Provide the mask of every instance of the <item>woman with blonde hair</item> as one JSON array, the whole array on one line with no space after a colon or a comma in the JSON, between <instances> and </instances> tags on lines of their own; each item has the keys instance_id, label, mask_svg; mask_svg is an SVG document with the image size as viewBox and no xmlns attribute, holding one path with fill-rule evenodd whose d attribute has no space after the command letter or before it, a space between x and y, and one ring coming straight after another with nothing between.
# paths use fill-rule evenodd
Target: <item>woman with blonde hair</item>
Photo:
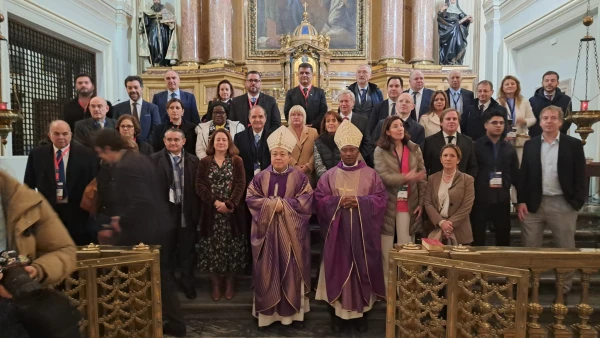
<instances>
[{"instance_id":1,"label":"woman with blonde hair","mask_svg":"<svg viewBox=\"0 0 600 338\"><path fill-rule=\"evenodd\" d=\"M507 141L511 141L516 148L519 161L521 164L524 143L530 138L528 134L528 128L536 123L536 119L533 113L530 102L522 96L520 82L515 76L507 75L502 81L499 92L498 103L506 108L508 112L508 119L512 126L512 132L515 134L509 134L506 138Z\"/></svg>"},{"instance_id":2,"label":"woman with blonde hair","mask_svg":"<svg viewBox=\"0 0 600 338\"><path fill-rule=\"evenodd\" d=\"M441 129L441 115L443 111L449 107L449 101L446 93L441 90L436 90L432 95L430 106L430 113L423 115L420 119L419 124L423 126L425 130L425 137L428 137L439 132ZM460 126L458 131L460 132Z\"/></svg>"},{"instance_id":3,"label":"woman with blonde hair","mask_svg":"<svg viewBox=\"0 0 600 338\"><path fill-rule=\"evenodd\" d=\"M303 107L299 105L295 105L290 109L288 117L289 119L288 129L293 133L297 140L297 142L291 155L290 164L305 174L309 179L311 186L315 187L314 168L314 148L315 140L318 136L318 133L316 129L306 126L306 113Z\"/></svg>"}]
</instances>

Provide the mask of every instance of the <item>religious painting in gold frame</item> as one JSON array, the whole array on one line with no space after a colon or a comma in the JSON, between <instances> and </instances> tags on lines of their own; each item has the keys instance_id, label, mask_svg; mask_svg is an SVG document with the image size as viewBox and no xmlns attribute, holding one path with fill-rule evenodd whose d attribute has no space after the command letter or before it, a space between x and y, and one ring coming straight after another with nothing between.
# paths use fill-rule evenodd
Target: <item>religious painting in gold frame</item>
<instances>
[{"instance_id":1,"label":"religious painting in gold frame","mask_svg":"<svg viewBox=\"0 0 600 338\"><path fill-rule=\"evenodd\" d=\"M281 47L280 42L281 34L291 34L301 22L305 2L309 15L309 20L319 33L331 36L330 49L334 58L366 58L368 28L367 23L367 0L248 0L247 31L247 54L249 58L276 58Z\"/></svg>"}]
</instances>

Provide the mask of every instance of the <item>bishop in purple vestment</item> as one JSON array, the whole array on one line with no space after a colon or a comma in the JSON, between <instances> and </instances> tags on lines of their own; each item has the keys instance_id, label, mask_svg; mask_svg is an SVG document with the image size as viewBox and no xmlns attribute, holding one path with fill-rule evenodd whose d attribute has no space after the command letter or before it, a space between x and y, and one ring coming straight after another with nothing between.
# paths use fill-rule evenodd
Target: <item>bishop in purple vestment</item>
<instances>
[{"instance_id":1,"label":"bishop in purple vestment","mask_svg":"<svg viewBox=\"0 0 600 338\"><path fill-rule=\"evenodd\" d=\"M267 141L271 154L271 166L254 176L248 188L246 202L252 215L251 240L253 263L254 304L253 313L258 319L259 327L267 326L279 320L284 325L294 323L295 327L303 328L304 313L309 311L309 303L307 295L310 291L310 235L308 222L312 211L313 191L305 174L289 165L291 152L296 144L296 138L287 127L282 126L270 135Z\"/></svg>"},{"instance_id":2,"label":"bishop in purple vestment","mask_svg":"<svg viewBox=\"0 0 600 338\"><path fill-rule=\"evenodd\" d=\"M344 121L338 128L334 139L340 150L342 161L335 167L329 170L320 178L315 191L315 203L324 241L323 258L316 296L316 299L325 300L332 306L332 330L340 331L344 320L356 319L359 331L363 332L367 330L366 313L377 299L385 300L385 291L381 253L381 229L386 208L387 194L383 183L376 172L362 161L358 160L360 143L362 138L360 131L348 121Z\"/></svg>"}]
</instances>

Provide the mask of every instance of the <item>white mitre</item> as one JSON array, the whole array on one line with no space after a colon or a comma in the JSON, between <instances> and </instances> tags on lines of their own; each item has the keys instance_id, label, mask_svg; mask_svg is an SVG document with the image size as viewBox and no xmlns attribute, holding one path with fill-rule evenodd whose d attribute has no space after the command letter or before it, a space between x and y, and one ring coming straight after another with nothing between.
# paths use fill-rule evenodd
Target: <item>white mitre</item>
<instances>
[{"instance_id":1,"label":"white mitre","mask_svg":"<svg viewBox=\"0 0 600 338\"><path fill-rule=\"evenodd\" d=\"M334 136L334 140L338 148L341 149L345 146L350 145L359 148L363 137L363 135L359 129L352 123L348 120L344 120L339 126Z\"/></svg>"},{"instance_id":2,"label":"white mitre","mask_svg":"<svg viewBox=\"0 0 600 338\"><path fill-rule=\"evenodd\" d=\"M267 143L270 151L276 148L281 148L286 150L291 153L296 145L297 144L297 140L293 133L289 129L289 128L284 126L280 126L279 128L272 133L270 135L267 139Z\"/></svg>"}]
</instances>

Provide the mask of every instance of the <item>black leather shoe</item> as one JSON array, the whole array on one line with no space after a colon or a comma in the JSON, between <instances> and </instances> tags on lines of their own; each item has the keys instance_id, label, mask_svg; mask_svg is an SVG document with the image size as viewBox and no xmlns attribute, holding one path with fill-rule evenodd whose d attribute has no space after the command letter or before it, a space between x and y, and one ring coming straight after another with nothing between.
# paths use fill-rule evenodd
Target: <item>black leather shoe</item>
<instances>
[{"instance_id":1,"label":"black leather shoe","mask_svg":"<svg viewBox=\"0 0 600 338\"><path fill-rule=\"evenodd\" d=\"M177 325L170 322L168 322L163 325L163 334L178 337L185 337L186 335L186 329L185 325Z\"/></svg>"}]
</instances>

